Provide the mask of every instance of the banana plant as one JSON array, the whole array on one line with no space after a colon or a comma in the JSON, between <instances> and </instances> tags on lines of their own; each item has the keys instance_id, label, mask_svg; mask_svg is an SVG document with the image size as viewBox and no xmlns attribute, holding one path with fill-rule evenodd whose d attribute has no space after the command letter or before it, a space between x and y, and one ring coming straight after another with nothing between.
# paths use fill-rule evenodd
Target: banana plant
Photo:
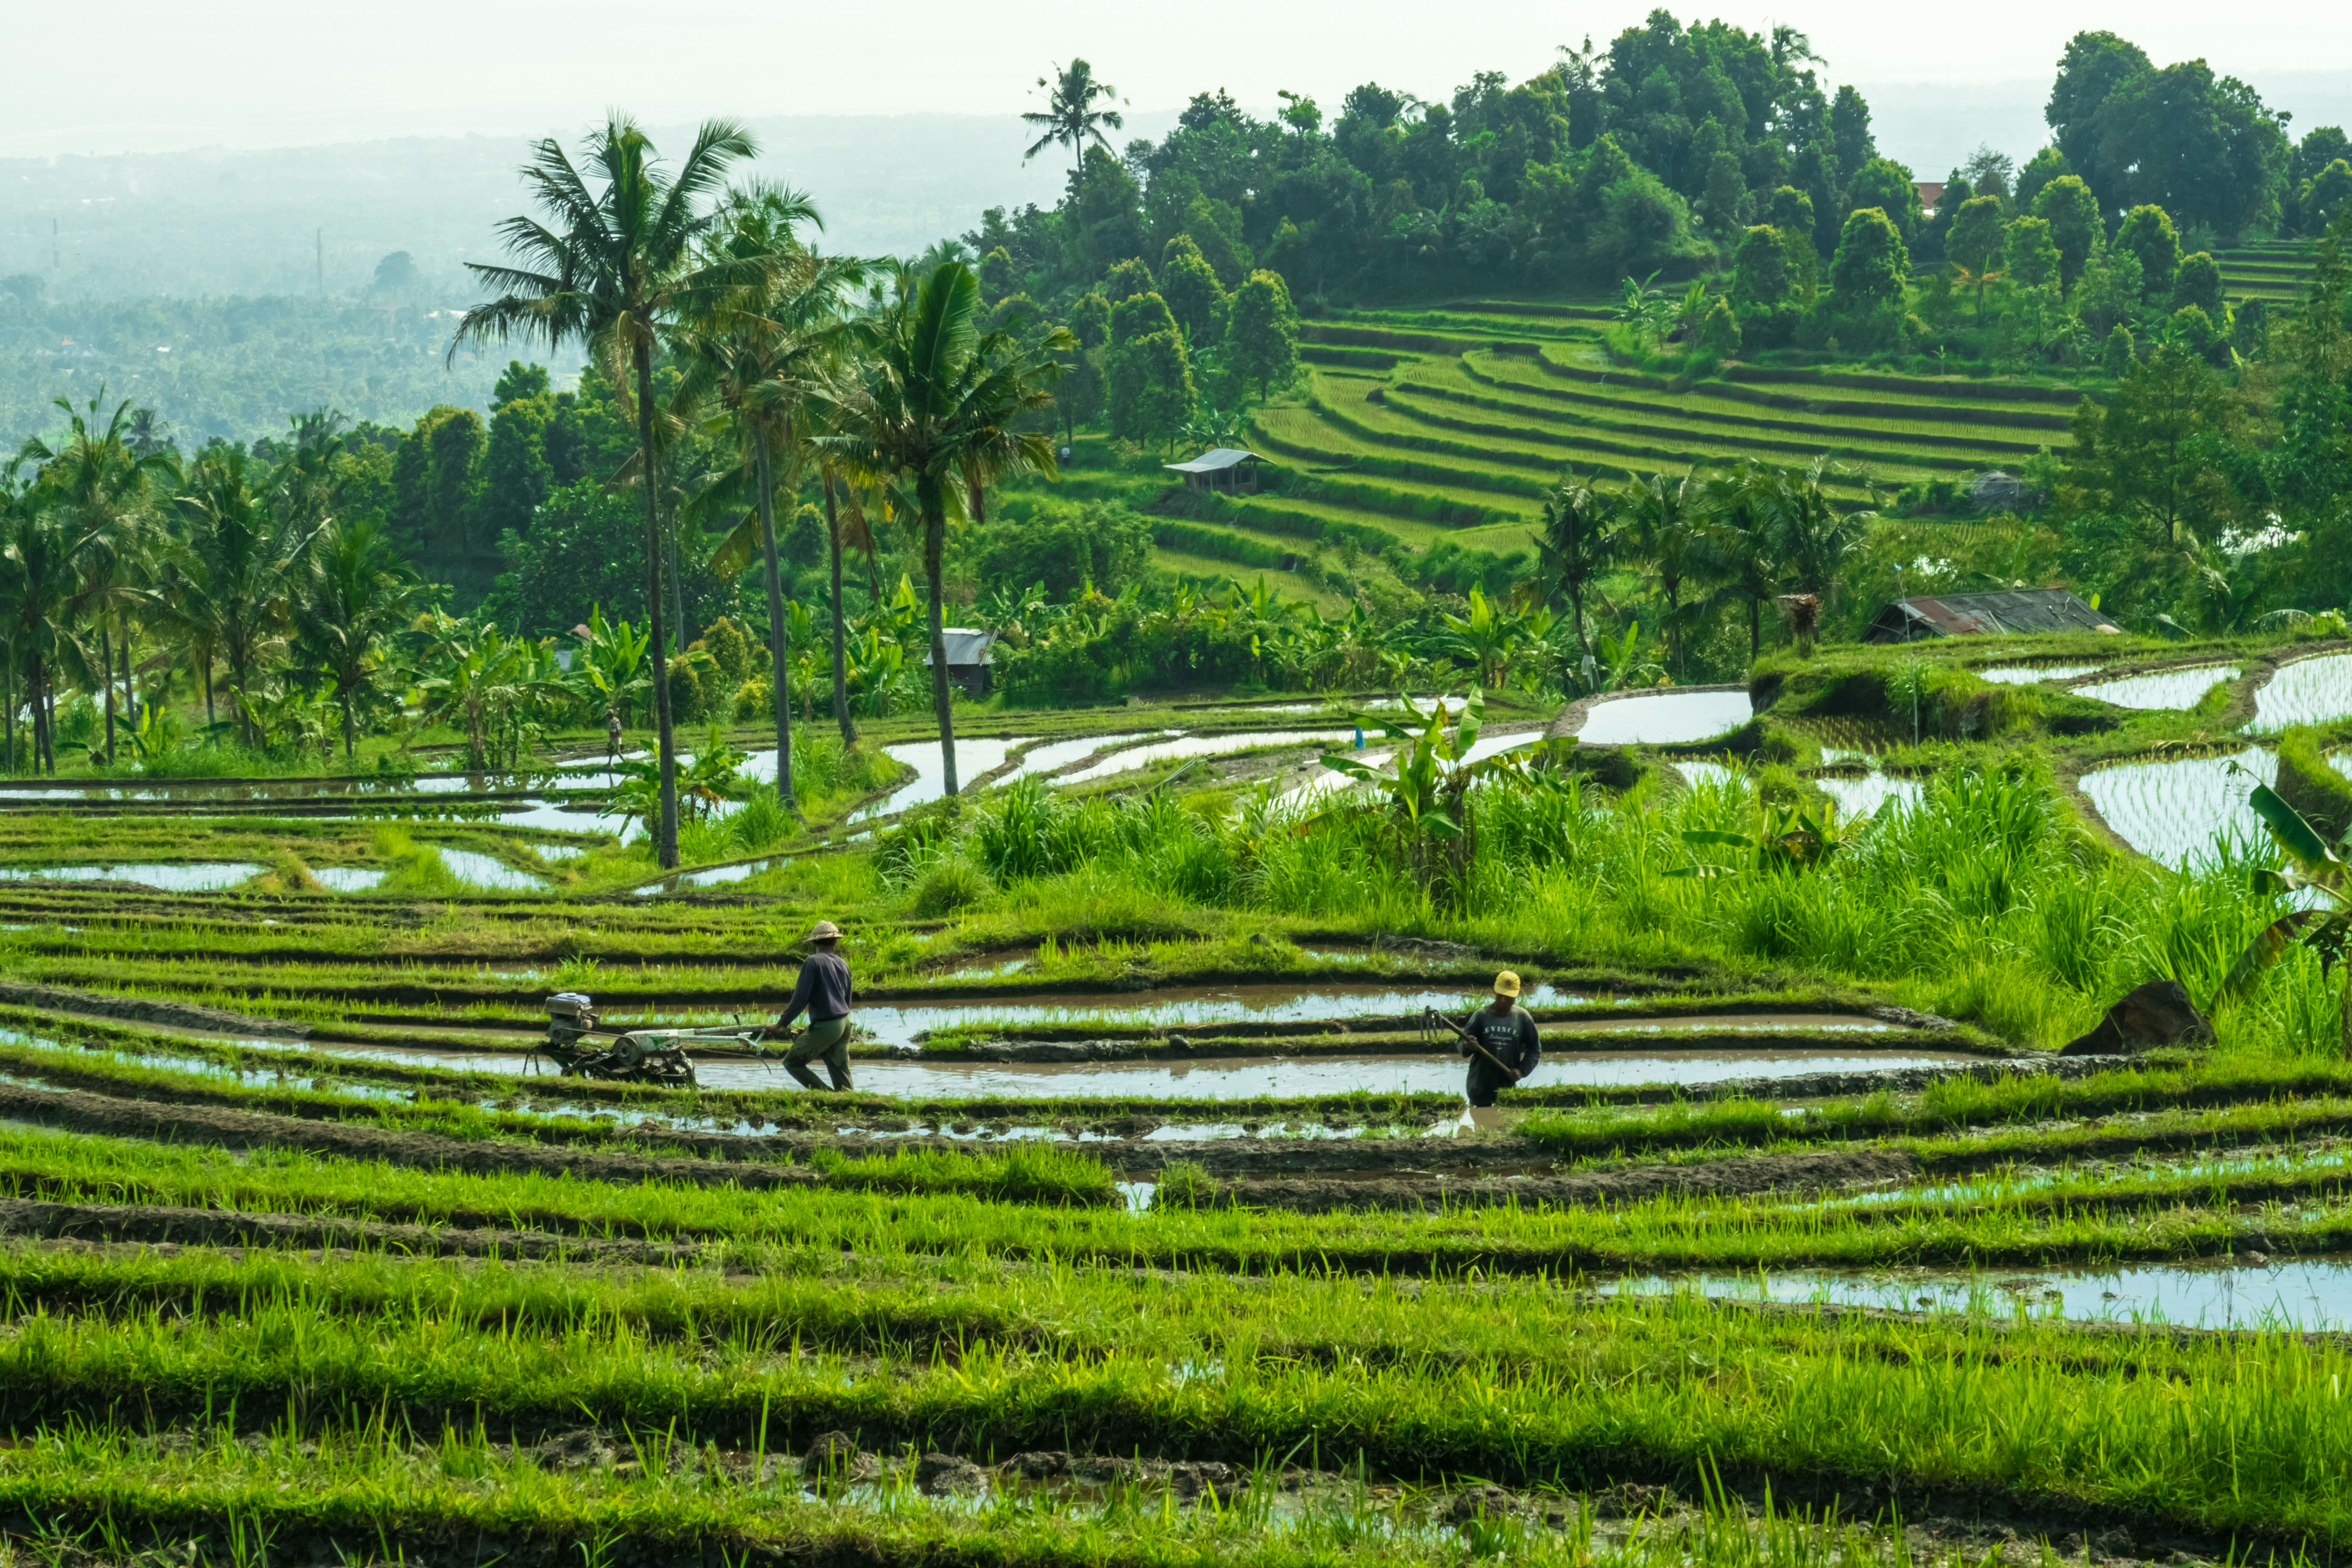
<instances>
[{"instance_id":1,"label":"banana plant","mask_svg":"<svg viewBox=\"0 0 2352 1568\"><path fill-rule=\"evenodd\" d=\"M2249 804L2289 863L2287 869L2257 868L2249 873L2252 891L2272 897L2306 892L2316 896L2316 906L2292 910L2269 923L2240 956L2220 985L2214 1006L2250 996L2263 975L2292 949L2300 946L2318 955L2324 981L2347 955L2347 942L2352 942L2352 892L2347 889L2348 865L2311 824L2267 785L2257 784ZM2352 975L2348 975L2340 1009L2340 1049L2352 1058Z\"/></svg>"},{"instance_id":2,"label":"banana plant","mask_svg":"<svg viewBox=\"0 0 2352 1568\"><path fill-rule=\"evenodd\" d=\"M598 706L625 717L634 700L651 691L646 659L650 641L650 631L635 629L627 621L608 623L596 605L587 624L580 629L572 680Z\"/></svg>"}]
</instances>

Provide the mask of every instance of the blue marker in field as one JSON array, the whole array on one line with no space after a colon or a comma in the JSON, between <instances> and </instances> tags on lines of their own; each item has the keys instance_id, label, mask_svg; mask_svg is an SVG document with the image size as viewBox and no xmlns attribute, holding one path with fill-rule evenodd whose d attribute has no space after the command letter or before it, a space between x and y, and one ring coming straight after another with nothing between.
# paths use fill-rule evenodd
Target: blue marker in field
<instances>
[{"instance_id":1,"label":"blue marker in field","mask_svg":"<svg viewBox=\"0 0 2352 1568\"><path fill-rule=\"evenodd\" d=\"M1361 725L1357 725L1354 730L1353 750L1361 751L1365 749L1365 739Z\"/></svg>"}]
</instances>

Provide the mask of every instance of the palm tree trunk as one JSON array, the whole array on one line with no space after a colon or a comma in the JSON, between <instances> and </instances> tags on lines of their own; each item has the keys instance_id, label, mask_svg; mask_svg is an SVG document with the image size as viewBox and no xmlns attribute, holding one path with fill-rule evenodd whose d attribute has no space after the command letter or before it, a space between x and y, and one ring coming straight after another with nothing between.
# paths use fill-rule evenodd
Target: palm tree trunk
<instances>
[{"instance_id":1,"label":"palm tree trunk","mask_svg":"<svg viewBox=\"0 0 2352 1568\"><path fill-rule=\"evenodd\" d=\"M44 771L45 761L47 772L54 773L54 759L49 748L47 717L43 694L43 661L36 654L27 678L33 715L33 752L34 772L37 774Z\"/></svg>"},{"instance_id":2,"label":"palm tree trunk","mask_svg":"<svg viewBox=\"0 0 2352 1568\"><path fill-rule=\"evenodd\" d=\"M942 500L934 491L924 500L924 565L929 599L929 641L933 671L934 704L943 757L944 795L950 799L959 794L951 712L950 690L943 625L943 553L945 521Z\"/></svg>"},{"instance_id":3,"label":"palm tree trunk","mask_svg":"<svg viewBox=\"0 0 2352 1568\"><path fill-rule=\"evenodd\" d=\"M1683 668L1681 644L1679 594L1679 580L1670 580L1665 585L1665 595L1668 605L1667 621L1670 661L1674 667L1675 678L1678 680L1682 678Z\"/></svg>"},{"instance_id":4,"label":"palm tree trunk","mask_svg":"<svg viewBox=\"0 0 2352 1568\"><path fill-rule=\"evenodd\" d=\"M662 538L658 517L658 497L654 466L649 345L640 341L634 351L637 420L640 438L640 478L646 502L646 562L650 646L655 659L654 688L658 757L658 815L656 831L656 864L667 870L679 863L676 752L668 676L669 658L664 635L661 572Z\"/></svg>"},{"instance_id":5,"label":"palm tree trunk","mask_svg":"<svg viewBox=\"0 0 2352 1568\"><path fill-rule=\"evenodd\" d=\"M347 764L355 761L355 731L353 713L353 690L350 685L345 685L341 690L343 728L346 749Z\"/></svg>"},{"instance_id":6,"label":"palm tree trunk","mask_svg":"<svg viewBox=\"0 0 2352 1568\"><path fill-rule=\"evenodd\" d=\"M774 521L773 484L771 452L766 429L755 426L753 434L758 501L762 537L773 685L772 696L777 739L777 794L787 810L797 811L791 778L791 710L788 680L789 649Z\"/></svg>"},{"instance_id":7,"label":"palm tree trunk","mask_svg":"<svg viewBox=\"0 0 2352 1568\"><path fill-rule=\"evenodd\" d=\"M215 695L213 651L208 647L202 653L203 679L207 727L208 731L216 723Z\"/></svg>"},{"instance_id":8,"label":"palm tree trunk","mask_svg":"<svg viewBox=\"0 0 2352 1568\"><path fill-rule=\"evenodd\" d=\"M126 723L135 736L139 726L139 704L136 693L133 663L133 627L127 619L123 626L121 666Z\"/></svg>"},{"instance_id":9,"label":"palm tree trunk","mask_svg":"<svg viewBox=\"0 0 2352 1568\"><path fill-rule=\"evenodd\" d=\"M1760 598L1750 597L1751 664L1760 658Z\"/></svg>"},{"instance_id":10,"label":"palm tree trunk","mask_svg":"<svg viewBox=\"0 0 2352 1568\"><path fill-rule=\"evenodd\" d=\"M829 467L822 475L830 558L833 688L834 710L845 748L856 742L856 734L845 690L845 614L842 602L843 589L842 549L836 510L835 478Z\"/></svg>"},{"instance_id":11,"label":"palm tree trunk","mask_svg":"<svg viewBox=\"0 0 2352 1568\"><path fill-rule=\"evenodd\" d=\"M104 689L105 741L104 751L107 767L111 768L115 763L116 744L115 727L116 710L110 617L101 614L99 617L101 660L101 679Z\"/></svg>"}]
</instances>

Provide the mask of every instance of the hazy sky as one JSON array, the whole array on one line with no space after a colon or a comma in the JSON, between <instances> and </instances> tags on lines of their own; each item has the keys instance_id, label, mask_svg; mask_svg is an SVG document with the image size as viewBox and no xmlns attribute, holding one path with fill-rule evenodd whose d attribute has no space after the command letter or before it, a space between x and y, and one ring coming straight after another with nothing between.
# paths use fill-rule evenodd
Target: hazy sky
<instances>
[{"instance_id":1,"label":"hazy sky","mask_svg":"<svg viewBox=\"0 0 2352 1568\"><path fill-rule=\"evenodd\" d=\"M1486 68L1521 77L1542 68L1559 43L1609 37L1647 14L1647 1L1570 6L1527 0L1199 1L1181 6L1032 0L1013 7L930 0L822 5L797 0L688 7L625 0L409 0L394 6L270 0L120 0L103 8L19 3L5 7L7 87L0 96L0 155L163 151L217 144L251 147L415 134L572 132L614 103L653 121L740 115L1017 111L1036 102L1030 85L1051 60L1083 54L1139 109L1171 108L1204 87L1222 85L1247 105L1270 106L1280 88L1311 93L1332 110L1349 87L1370 79L1434 98ZM2084 27L2118 30L2164 62L2201 54L2219 70L2249 77L2352 68L2352 8L2335 2L2205 5L1985 0L1959 8L1857 0L1780 1L1676 13L1717 16L1756 29L1784 19L1809 32L1834 79L1864 85L2045 82L2066 37Z\"/></svg>"}]
</instances>

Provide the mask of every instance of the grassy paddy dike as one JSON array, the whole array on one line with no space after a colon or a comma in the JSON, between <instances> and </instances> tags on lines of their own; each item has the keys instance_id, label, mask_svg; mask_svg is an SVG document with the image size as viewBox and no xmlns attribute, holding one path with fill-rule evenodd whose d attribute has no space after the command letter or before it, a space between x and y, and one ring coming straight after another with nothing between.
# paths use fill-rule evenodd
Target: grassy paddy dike
<instances>
[{"instance_id":1,"label":"grassy paddy dike","mask_svg":"<svg viewBox=\"0 0 2352 1568\"><path fill-rule=\"evenodd\" d=\"M2318 817L2351 799L2352 645L2286 638L2158 644L2104 637L1776 656L1741 690L1623 695L1559 711L1492 704L1489 729L1544 762L1541 790L1486 796L1459 907L1391 867L1376 824L1280 805L1361 705L1304 695L970 719L976 795L951 816L924 801L923 736L905 721L870 726L883 768L763 838L707 824L675 878L613 835L587 775L150 786L110 779L0 791L0 1527L55 1560L732 1563L825 1557L1016 1563L1554 1560L1563 1563L2334 1560L2350 1547L2352 1073L2338 1047L2340 980L2299 959L2215 1019L2216 1040L2124 1058L2055 1055L2134 984L2172 975L2200 1002L2276 904L2246 890L2251 777L2273 777ZM853 1094L809 1095L753 1050L709 1051L694 1091L561 1079L530 1057L549 991L587 990L611 1020L725 1025L771 1016L819 916L845 924L866 1018ZM1500 966L1526 976L1546 1064L1493 1111L1465 1114L1458 1058L1423 1035L1422 1007L1467 1008ZM1698 834L1753 830L1766 806L1839 806L1844 841L1817 870L1773 872ZM1477 346L1397 402L1471 410L1470 388L1578 383Z\"/></svg>"}]
</instances>

